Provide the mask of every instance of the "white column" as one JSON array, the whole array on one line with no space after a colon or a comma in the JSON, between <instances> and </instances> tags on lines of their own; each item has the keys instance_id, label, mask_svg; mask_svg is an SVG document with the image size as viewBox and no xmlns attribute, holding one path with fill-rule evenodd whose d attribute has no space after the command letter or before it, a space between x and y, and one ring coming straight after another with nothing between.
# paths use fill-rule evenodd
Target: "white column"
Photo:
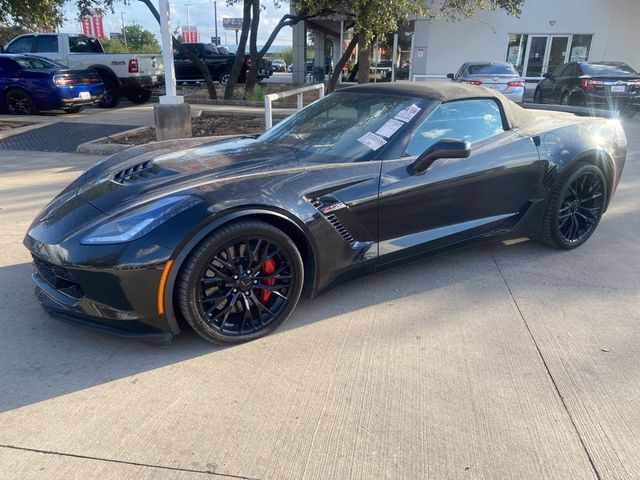
<instances>
[{"instance_id":1,"label":"white column","mask_svg":"<svg viewBox=\"0 0 640 480\"><path fill-rule=\"evenodd\" d=\"M176 82L173 55L173 51L171 29L171 22L169 0L159 0L160 27L161 29L161 45L165 76L165 83L166 95L159 98L161 104L179 104L183 103L183 96L176 96Z\"/></svg>"},{"instance_id":2,"label":"white column","mask_svg":"<svg viewBox=\"0 0 640 480\"><path fill-rule=\"evenodd\" d=\"M323 72L325 71L326 60L325 57L325 34L321 32L316 32L314 36L314 69L312 72L314 75L313 81L316 82L315 75L315 70L318 68L322 68Z\"/></svg>"},{"instance_id":3,"label":"white column","mask_svg":"<svg viewBox=\"0 0 640 480\"><path fill-rule=\"evenodd\" d=\"M344 47L344 20L340 20L340 28L339 49L339 53L335 64L336 66L338 62L342 56ZM341 72L338 78L338 83L342 83L342 72Z\"/></svg>"},{"instance_id":4,"label":"white column","mask_svg":"<svg viewBox=\"0 0 640 480\"><path fill-rule=\"evenodd\" d=\"M395 73L397 65L398 42L398 33L394 33L393 38L393 43L392 64L391 81L395 83Z\"/></svg>"},{"instance_id":5,"label":"white column","mask_svg":"<svg viewBox=\"0 0 640 480\"><path fill-rule=\"evenodd\" d=\"M301 21L292 27L292 64L293 62L292 79L293 83L305 83L305 59L306 41L305 22ZM295 15L295 9L291 6L291 13Z\"/></svg>"}]
</instances>

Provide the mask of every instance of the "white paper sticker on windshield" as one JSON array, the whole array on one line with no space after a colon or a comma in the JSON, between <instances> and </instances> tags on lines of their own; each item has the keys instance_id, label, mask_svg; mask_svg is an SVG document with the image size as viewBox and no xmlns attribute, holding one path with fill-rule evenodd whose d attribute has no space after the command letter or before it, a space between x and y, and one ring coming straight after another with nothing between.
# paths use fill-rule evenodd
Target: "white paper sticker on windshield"
<instances>
[{"instance_id":1,"label":"white paper sticker on windshield","mask_svg":"<svg viewBox=\"0 0 640 480\"><path fill-rule=\"evenodd\" d=\"M410 121L416 114L420 112L421 108L414 104L413 104L408 107L402 110L396 114L395 119L400 120L406 122Z\"/></svg>"},{"instance_id":2,"label":"white paper sticker on windshield","mask_svg":"<svg viewBox=\"0 0 640 480\"><path fill-rule=\"evenodd\" d=\"M400 128L405 124L400 121L394 119L390 119L375 132L377 134L389 138Z\"/></svg>"},{"instance_id":3,"label":"white paper sticker on windshield","mask_svg":"<svg viewBox=\"0 0 640 480\"><path fill-rule=\"evenodd\" d=\"M373 150L376 151L387 143L387 141L381 137L371 132L367 132L366 134L361 137L357 139L357 141L367 146Z\"/></svg>"}]
</instances>

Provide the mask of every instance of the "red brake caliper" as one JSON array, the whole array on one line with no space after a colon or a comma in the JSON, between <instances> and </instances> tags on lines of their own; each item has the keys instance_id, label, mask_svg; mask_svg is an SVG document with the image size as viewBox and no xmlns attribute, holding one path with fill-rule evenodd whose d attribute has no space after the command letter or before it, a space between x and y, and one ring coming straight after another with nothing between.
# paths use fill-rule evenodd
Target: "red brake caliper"
<instances>
[{"instance_id":1,"label":"red brake caliper","mask_svg":"<svg viewBox=\"0 0 640 480\"><path fill-rule=\"evenodd\" d=\"M262 271L265 274L271 274L275 272L276 268L276 264L272 257L264 263ZM272 293L271 291L264 289L261 290L259 299L261 303L266 304L270 297ZM265 279L263 283L270 286L275 284L275 279Z\"/></svg>"}]
</instances>

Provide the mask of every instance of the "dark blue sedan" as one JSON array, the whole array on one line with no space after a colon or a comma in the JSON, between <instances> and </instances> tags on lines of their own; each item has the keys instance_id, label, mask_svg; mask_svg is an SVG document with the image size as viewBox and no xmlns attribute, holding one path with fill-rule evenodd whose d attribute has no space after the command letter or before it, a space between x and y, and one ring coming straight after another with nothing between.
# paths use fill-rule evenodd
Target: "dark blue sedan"
<instances>
[{"instance_id":1,"label":"dark blue sedan","mask_svg":"<svg viewBox=\"0 0 640 480\"><path fill-rule=\"evenodd\" d=\"M20 114L24 115L35 114L40 110L53 110L60 109L70 113L79 112L84 106L98 103L104 91L104 86L102 80L96 72L89 70L72 70L63 65L41 57L17 54L1 54L0 59L0 108L11 114Z\"/></svg>"}]
</instances>

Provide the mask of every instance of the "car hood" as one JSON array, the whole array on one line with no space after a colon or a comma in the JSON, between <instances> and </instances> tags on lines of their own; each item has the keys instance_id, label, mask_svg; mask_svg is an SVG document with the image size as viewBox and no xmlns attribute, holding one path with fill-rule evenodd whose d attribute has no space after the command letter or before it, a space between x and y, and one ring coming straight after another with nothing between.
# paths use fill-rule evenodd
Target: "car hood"
<instances>
[{"instance_id":1,"label":"car hood","mask_svg":"<svg viewBox=\"0 0 640 480\"><path fill-rule=\"evenodd\" d=\"M78 185L78 196L103 212L109 213L163 196L194 188L215 189L222 183L239 182L247 176L264 175L300 167L301 163L317 160L288 148L256 140L255 138L235 138L190 148L152 155L141 155L106 167L101 171L91 173L90 178L83 184Z\"/></svg>"}]
</instances>

